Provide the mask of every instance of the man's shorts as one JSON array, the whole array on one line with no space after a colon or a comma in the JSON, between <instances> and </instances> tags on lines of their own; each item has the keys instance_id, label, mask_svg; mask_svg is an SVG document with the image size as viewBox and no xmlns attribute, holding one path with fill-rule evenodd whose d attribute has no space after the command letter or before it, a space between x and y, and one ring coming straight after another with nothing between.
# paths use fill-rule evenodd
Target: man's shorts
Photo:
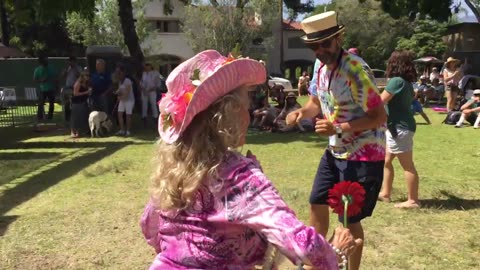
<instances>
[{"instance_id":1,"label":"man's shorts","mask_svg":"<svg viewBox=\"0 0 480 270\"><path fill-rule=\"evenodd\" d=\"M135 103L134 101L126 101L120 100L118 106L118 112L126 112L127 115L131 115L132 114Z\"/></svg>"},{"instance_id":2,"label":"man's shorts","mask_svg":"<svg viewBox=\"0 0 480 270\"><path fill-rule=\"evenodd\" d=\"M384 161L371 162L363 161L355 161L336 159L327 149L320 162L311 191L310 200L310 204L319 204L323 205L327 204L328 194L329 190L337 183L344 181L348 181L359 182L364 188L366 192L365 199L365 203L360 214L348 218L349 224L356 223L367 217L371 216L375 207L382 184L383 180ZM343 223L343 216L339 216L339 221Z\"/></svg>"}]
</instances>

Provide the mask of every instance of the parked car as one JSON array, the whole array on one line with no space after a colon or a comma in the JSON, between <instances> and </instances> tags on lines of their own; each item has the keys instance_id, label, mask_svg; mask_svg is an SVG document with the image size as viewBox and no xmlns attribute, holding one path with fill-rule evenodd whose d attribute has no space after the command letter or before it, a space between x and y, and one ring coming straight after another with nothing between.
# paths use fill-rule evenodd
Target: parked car
<instances>
[{"instance_id":1,"label":"parked car","mask_svg":"<svg viewBox=\"0 0 480 270\"><path fill-rule=\"evenodd\" d=\"M386 73L384 70L376 69L372 69L373 74L375 79L375 83L377 87L382 89L385 88L387 82Z\"/></svg>"},{"instance_id":2,"label":"parked car","mask_svg":"<svg viewBox=\"0 0 480 270\"><path fill-rule=\"evenodd\" d=\"M287 79L279 77L275 77L269 76L269 79L268 84L271 89L275 84L279 84L283 86L285 90L289 90L293 89L291 82Z\"/></svg>"}]
</instances>

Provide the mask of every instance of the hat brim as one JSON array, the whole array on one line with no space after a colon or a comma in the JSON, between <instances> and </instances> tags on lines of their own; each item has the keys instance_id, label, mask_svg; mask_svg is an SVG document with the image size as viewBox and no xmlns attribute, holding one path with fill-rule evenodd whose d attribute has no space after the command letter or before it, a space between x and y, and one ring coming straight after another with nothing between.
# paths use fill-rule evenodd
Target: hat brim
<instances>
[{"instance_id":1,"label":"hat brim","mask_svg":"<svg viewBox=\"0 0 480 270\"><path fill-rule=\"evenodd\" d=\"M207 76L196 89L187 107L184 119L180 126L173 125L163 130L163 121L159 121L159 129L162 139L168 143L173 143L179 138L192 121L195 116L206 109L217 100L221 97L241 86L252 86L261 84L266 81L266 73L265 66L261 63L255 60L246 58L241 58L225 64Z\"/></svg>"},{"instance_id":2,"label":"hat brim","mask_svg":"<svg viewBox=\"0 0 480 270\"><path fill-rule=\"evenodd\" d=\"M321 36L316 38L310 39L306 36L308 35L304 35L300 37L303 41L305 43L313 43L320 42L324 40L328 39L338 34L343 32L345 29L344 25L339 25L339 29L336 32L328 34L329 35Z\"/></svg>"},{"instance_id":3,"label":"hat brim","mask_svg":"<svg viewBox=\"0 0 480 270\"><path fill-rule=\"evenodd\" d=\"M458 59L451 59L445 63L448 64L453 62L458 63L462 62Z\"/></svg>"}]
</instances>

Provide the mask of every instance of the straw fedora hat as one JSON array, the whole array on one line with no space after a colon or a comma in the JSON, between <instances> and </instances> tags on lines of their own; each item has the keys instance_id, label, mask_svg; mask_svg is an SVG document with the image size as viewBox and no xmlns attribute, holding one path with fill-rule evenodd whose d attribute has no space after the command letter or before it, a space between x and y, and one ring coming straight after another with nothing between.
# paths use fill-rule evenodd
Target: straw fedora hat
<instances>
[{"instance_id":1,"label":"straw fedora hat","mask_svg":"<svg viewBox=\"0 0 480 270\"><path fill-rule=\"evenodd\" d=\"M244 58L225 57L215 50L208 50L199 53L178 66L171 72L166 81L168 92L162 98L159 104L160 114L158 128L161 139L167 143L172 144L178 140L197 114L205 110L218 99L235 89L243 85L252 86L264 83L266 79L266 70L264 65L258 61L252 59Z\"/></svg>"},{"instance_id":2,"label":"straw fedora hat","mask_svg":"<svg viewBox=\"0 0 480 270\"><path fill-rule=\"evenodd\" d=\"M456 59L452 57L449 57L446 62L447 65L452 62L458 63L457 64L461 62L459 59Z\"/></svg>"},{"instance_id":3,"label":"straw fedora hat","mask_svg":"<svg viewBox=\"0 0 480 270\"><path fill-rule=\"evenodd\" d=\"M337 23L337 13L334 11L329 11L324 13L323 13L309 17L305 19L301 22L301 26L305 34L301 38L304 42L308 43L319 42L323 40L327 39L343 31L344 31L344 26Z\"/></svg>"}]
</instances>

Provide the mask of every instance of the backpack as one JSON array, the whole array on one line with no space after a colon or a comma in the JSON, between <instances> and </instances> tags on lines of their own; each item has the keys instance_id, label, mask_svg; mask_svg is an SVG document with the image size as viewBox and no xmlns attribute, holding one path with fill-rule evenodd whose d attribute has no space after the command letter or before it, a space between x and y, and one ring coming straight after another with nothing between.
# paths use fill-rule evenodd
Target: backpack
<instances>
[{"instance_id":1,"label":"backpack","mask_svg":"<svg viewBox=\"0 0 480 270\"><path fill-rule=\"evenodd\" d=\"M443 122L441 123L444 123L448 125L455 125L459 120L461 116L462 112L458 111L449 111L447 115Z\"/></svg>"}]
</instances>

